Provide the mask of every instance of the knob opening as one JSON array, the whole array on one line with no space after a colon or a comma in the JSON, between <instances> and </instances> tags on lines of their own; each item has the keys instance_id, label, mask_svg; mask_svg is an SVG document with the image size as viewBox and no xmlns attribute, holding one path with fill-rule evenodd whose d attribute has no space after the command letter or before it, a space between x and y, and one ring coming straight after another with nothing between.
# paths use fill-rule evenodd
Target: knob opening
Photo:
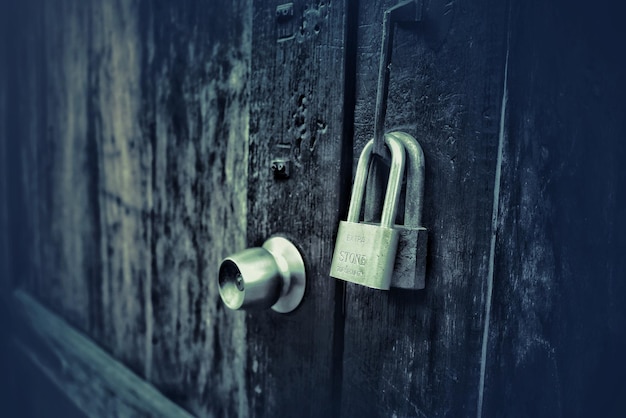
<instances>
[{"instance_id":1,"label":"knob opening","mask_svg":"<svg viewBox=\"0 0 626 418\"><path fill-rule=\"evenodd\" d=\"M235 310L242 307L245 297L245 284L241 272L235 263L230 260L224 260L220 267L219 276L219 291L223 301L229 308Z\"/></svg>"}]
</instances>

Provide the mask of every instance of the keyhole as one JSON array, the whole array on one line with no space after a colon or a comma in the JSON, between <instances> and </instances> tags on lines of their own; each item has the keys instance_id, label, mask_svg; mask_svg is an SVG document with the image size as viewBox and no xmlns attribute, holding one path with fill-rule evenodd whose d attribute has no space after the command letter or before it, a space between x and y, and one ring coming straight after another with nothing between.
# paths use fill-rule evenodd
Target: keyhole
<instances>
[{"instance_id":1,"label":"keyhole","mask_svg":"<svg viewBox=\"0 0 626 418\"><path fill-rule=\"evenodd\" d=\"M243 291L244 289L244 283L241 274L240 274L236 276L235 282L236 286L239 291Z\"/></svg>"}]
</instances>

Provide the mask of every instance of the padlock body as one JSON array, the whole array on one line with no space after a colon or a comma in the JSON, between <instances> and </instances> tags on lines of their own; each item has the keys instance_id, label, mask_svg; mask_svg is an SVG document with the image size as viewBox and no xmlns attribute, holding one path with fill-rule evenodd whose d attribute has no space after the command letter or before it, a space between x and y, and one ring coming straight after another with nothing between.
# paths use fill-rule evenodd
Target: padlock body
<instances>
[{"instance_id":1,"label":"padlock body","mask_svg":"<svg viewBox=\"0 0 626 418\"><path fill-rule=\"evenodd\" d=\"M345 221L340 221L331 267L330 275L335 278L377 289L388 290L390 286L398 243L399 231L392 228L386 228L379 225L356 223Z\"/></svg>"}]
</instances>

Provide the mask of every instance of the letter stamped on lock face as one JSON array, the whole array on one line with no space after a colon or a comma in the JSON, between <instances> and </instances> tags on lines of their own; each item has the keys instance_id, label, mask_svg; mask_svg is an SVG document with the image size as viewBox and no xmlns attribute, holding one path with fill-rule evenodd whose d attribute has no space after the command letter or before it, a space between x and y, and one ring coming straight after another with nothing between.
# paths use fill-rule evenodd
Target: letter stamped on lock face
<instances>
[{"instance_id":1,"label":"letter stamped on lock face","mask_svg":"<svg viewBox=\"0 0 626 418\"><path fill-rule=\"evenodd\" d=\"M337 267L337 273L343 273L356 277L362 277L364 273L361 271L357 269L352 268L343 266L341 266Z\"/></svg>"},{"instance_id":2,"label":"letter stamped on lock face","mask_svg":"<svg viewBox=\"0 0 626 418\"><path fill-rule=\"evenodd\" d=\"M355 242L361 244L365 244L367 241L366 237L362 235L359 235L347 234L346 239L347 242Z\"/></svg>"},{"instance_id":3,"label":"letter stamped on lock face","mask_svg":"<svg viewBox=\"0 0 626 418\"><path fill-rule=\"evenodd\" d=\"M344 274L355 277L361 277L365 274L362 268L367 265L367 255L357 253L348 251L342 250L338 252L339 254L339 262L345 265L338 265L335 270L339 273Z\"/></svg>"},{"instance_id":4,"label":"letter stamped on lock face","mask_svg":"<svg viewBox=\"0 0 626 418\"><path fill-rule=\"evenodd\" d=\"M340 251L339 253L340 257L339 258L341 262L346 262L352 264L363 266L367 264L367 255L361 254L345 251Z\"/></svg>"}]
</instances>

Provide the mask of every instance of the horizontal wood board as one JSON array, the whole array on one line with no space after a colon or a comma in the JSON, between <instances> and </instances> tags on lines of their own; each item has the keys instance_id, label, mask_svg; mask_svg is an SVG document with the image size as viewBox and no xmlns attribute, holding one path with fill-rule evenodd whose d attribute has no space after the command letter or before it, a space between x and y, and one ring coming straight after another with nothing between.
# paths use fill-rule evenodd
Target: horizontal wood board
<instances>
[{"instance_id":1,"label":"horizontal wood board","mask_svg":"<svg viewBox=\"0 0 626 418\"><path fill-rule=\"evenodd\" d=\"M89 416L140 416L163 417L191 417L191 415L170 401L149 384L102 350L89 339L71 327L62 319L41 305L25 292L17 291L13 295L14 318L20 326L15 343L42 372L49 379L57 385L67 397Z\"/></svg>"}]
</instances>

